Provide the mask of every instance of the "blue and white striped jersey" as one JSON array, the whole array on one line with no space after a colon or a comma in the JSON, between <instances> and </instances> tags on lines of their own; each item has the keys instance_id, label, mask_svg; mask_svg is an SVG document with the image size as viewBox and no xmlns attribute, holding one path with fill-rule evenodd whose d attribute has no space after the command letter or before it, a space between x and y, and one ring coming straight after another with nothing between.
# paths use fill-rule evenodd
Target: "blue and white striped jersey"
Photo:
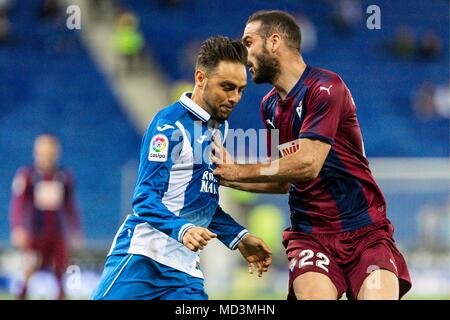
<instances>
[{"instance_id":1,"label":"blue and white striped jersey","mask_svg":"<svg viewBox=\"0 0 450 320\"><path fill-rule=\"evenodd\" d=\"M212 175L215 166L209 159L213 135L219 130L225 142L228 129L227 120L221 123L211 119L207 112L190 99L190 93L184 93L180 100L158 112L150 124L144 136L141 148L138 177L132 203L133 213L129 215L115 236L109 255L130 253L144 255L160 263L196 277L204 278L199 266L198 253L193 252L182 244L183 235L190 227L199 226L207 228L218 235L218 239L231 249L235 249L242 238L248 231L222 210L218 203L219 178Z\"/></svg>"}]
</instances>

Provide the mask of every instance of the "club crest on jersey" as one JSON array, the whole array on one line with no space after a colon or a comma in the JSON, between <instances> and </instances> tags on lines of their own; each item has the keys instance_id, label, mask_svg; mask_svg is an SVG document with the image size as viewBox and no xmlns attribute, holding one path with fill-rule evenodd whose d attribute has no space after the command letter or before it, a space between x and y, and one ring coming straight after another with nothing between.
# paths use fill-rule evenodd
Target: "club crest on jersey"
<instances>
[{"instance_id":1,"label":"club crest on jersey","mask_svg":"<svg viewBox=\"0 0 450 320\"><path fill-rule=\"evenodd\" d=\"M284 157L293 153L299 150L300 146L299 143L299 139L292 141L279 145L278 148L282 156L283 157Z\"/></svg>"},{"instance_id":2,"label":"club crest on jersey","mask_svg":"<svg viewBox=\"0 0 450 320\"><path fill-rule=\"evenodd\" d=\"M302 104L302 100L301 100L297 108L296 107L296 111L298 115L299 119L301 119L302 115L302 111L303 107Z\"/></svg>"},{"instance_id":3,"label":"club crest on jersey","mask_svg":"<svg viewBox=\"0 0 450 320\"><path fill-rule=\"evenodd\" d=\"M151 140L148 159L150 161L165 162L167 159L169 146L169 142L167 137L165 135L161 134L156 134Z\"/></svg>"}]
</instances>

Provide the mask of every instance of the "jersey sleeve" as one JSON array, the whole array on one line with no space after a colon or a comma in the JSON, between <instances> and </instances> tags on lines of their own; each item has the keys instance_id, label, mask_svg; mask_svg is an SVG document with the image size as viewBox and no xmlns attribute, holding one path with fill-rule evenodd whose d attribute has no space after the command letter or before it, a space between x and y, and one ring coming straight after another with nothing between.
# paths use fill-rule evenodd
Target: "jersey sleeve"
<instances>
[{"instance_id":1,"label":"jersey sleeve","mask_svg":"<svg viewBox=\"0 0 450 320\"><path fill-rule=\"evenodd\" d=\"M340 122L343 105L343 98L345 91L345 84L338 78L328 82L321 82L312 87L310 92L307 93L304 106L305 110L305 117L299 133L299 138L307 138L320 140L329 144L333 144L336 133Z\"/></svg>"},{"instance_id":2,"label":"jersey sleeve","mask_svg":"<svg viewBox=\"0 0 450 320\"><path fill-rule=\"evenodd\" d=\"M10 204L10 225L11 229L18 227L28 227L28 220L27 213L31 206L26 202L30 201L29 197L28 197L30 185L29 180L29 176L28 172L26 168L20 168L17 172L13 180L12 185L12 192Z\"/></svg>"},{"instance_id":3,"label":"jersey sleeve","mask_svg":"<svg viewBox=\"0 0 450 320\"><path fill-rule=\"evenodd\" d=\"M213 232L217 234L219 240L231 250L235 250L241 240L249 231L239 224L228 214L224 212L222 208L218 206L214 215L209 225L208 229Z\"/></svg>"},{"instance_id":4,"label":"jersey sleeve","mask_svg":"<svg viewBox=\"0 0 450 320\"><path fill-rule=\"evenodd\" d=\"M75 192L75 182L72 174L66 171L64 173L66 177L65 188L64 210L65 216L66 214L69 230L72 234L76 233L81 234L82 231L80 219L80 213L78 205L76 201Z\"/></svg>"},{"instance_id":5,"label":"jersey sleeve","mask_svg":"<svg viewBox=\"0 0 450 320\"><path fill-rule=\"evenodd\" d=\"M164 119L154 119L145 133L142 143L138 178L133 199L133 209L135 214L142 218L153 227L173 238L181 242L185 232L194 225L185 219L180 217L173 212L171 212L163 202L163 196L168 187L172 166L177 160L182 150L183 142L183 136L180 130L175 123Z\"/></svg>"}]
</instances>

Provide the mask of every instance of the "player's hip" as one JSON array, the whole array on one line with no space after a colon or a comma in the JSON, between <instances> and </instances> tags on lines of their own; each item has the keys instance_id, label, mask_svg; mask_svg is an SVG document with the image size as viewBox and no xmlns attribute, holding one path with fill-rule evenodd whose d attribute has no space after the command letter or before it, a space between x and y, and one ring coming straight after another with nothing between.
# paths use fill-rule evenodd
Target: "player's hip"
<instances>
[{"instance_id":1,"label":"player's hip","mask_svg":"<svg viewBox=\"0 0 450 320\"><path fill-rule=\"evenodd\" d=\"M125 254L121 255L112 255L108 256L100 282L93 294L91 298L97 300L103 299L128 300L136 300L163 299L167 297L170 299L207 299L207 295L204 291L203 279L193 277L185 273L162 264L145 256L133 254ZM188 291L191 296L187 295Z\"/></svg>"}]
</instances>

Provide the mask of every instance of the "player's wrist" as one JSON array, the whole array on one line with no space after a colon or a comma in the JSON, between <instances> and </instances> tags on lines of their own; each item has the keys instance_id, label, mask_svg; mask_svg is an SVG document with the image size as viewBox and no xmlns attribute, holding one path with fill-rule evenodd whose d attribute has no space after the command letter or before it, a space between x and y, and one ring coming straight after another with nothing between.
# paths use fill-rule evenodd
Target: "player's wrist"
<instances>
[{"instance_id":1,"label":"player's wrist","mask_svg":"<svg viewBox=\"0 0 450 320\"><path fill-rule=\"evenodd\" d=\"M241 249L242 247L246 245L246 240L243 239L249 238L247 237L251 235L250 232L246 229L245 229L241 231L238 236L239 238L236 243L230 248L233 250L237 249Z\"/></svg>"}]
</instances>

